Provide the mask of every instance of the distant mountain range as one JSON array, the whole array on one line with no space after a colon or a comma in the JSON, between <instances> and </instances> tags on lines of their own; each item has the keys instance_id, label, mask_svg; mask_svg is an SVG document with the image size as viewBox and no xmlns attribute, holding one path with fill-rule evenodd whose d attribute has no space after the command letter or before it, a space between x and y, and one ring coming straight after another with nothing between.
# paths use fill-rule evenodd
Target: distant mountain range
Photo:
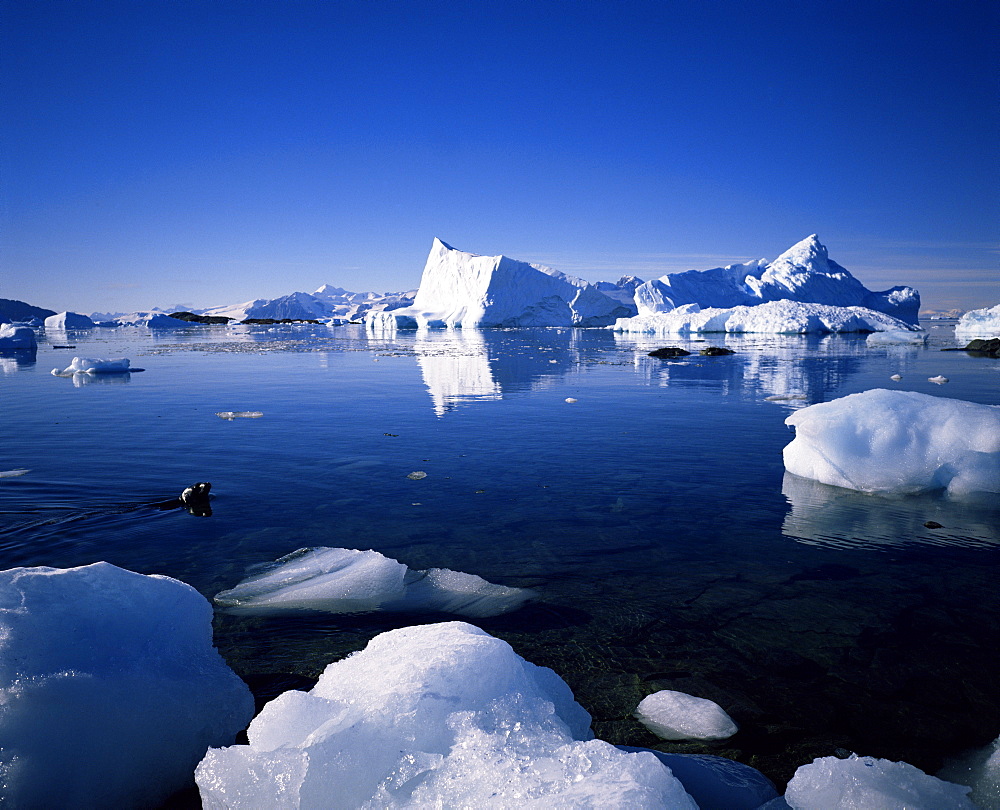
<instances>
[{"instance_id":1,"label":"distant mountain range","mask_svg":"<svg viewBox=\"0 0 1000 810\"><path fill-rule=\"evenodd\" d=\"M18 300L0 298L0 323L21 322L29 322L34 320L43 321L47 317L57 313L52 310L37 307Z\"/></svg>"}]
</instances>

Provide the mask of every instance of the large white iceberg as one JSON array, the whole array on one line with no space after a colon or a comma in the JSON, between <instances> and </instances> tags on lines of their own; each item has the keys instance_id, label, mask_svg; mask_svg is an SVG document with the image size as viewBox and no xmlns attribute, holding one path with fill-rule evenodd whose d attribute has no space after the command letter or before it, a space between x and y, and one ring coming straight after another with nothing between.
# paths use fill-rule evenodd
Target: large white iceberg
<instances>
[{"instance_id":1,"label":"large white iceberg","mask_svg":"<svg viewBox=\"0 0 1000 810\"><path fill-rule=\"evenodd\" d=\"M88 316L73 312L62 312L45 318L44 323L45 329L48 330L87 329L92 328L97 324Z\"/></svg>"},{"instance_id":2,"label":"large white iceberg","mask_svg":"<svg viewBox=\"0 0 1000 810\"><path fill-rule=\"evenodd\" d=\"M915 331L917 328L887 314L856 306L839 306L782 300L750 306L741 305L726 309L714 308L702 309L696 304L684 304L672 310L645 314L617 320L612 328L616 331L661 335L716 332L788 334L899 331Z\"/></svg>"},{"instance_id":3,"label":"large white iceberg","mask_svg":"<svg viewBox=\"0 0 1000 810\"><path fill-rule=\"evenodd\" d=\"M334 613L377 611L437 611L472 617L494 616L516 610L534 595L530 590L493 584L476 575L446 569L412 570L402 563L371 550L320 547L300 550L281 558L265 570L216 595L215 602L231 611L260 613L294 609L318 610Z\"/></svg>"},{"instance_id":4,"label":"large white iceberg","mask_svg":"<svg viewBox=\"0 0 1000 810\"><path fill-rule=\"evenodd\" d=\"M785 423L795 428L795 438L783 451L785 467L790 473L831 485L870 492L909 493L943 489L950 495L964 495L977 492L1000 492L1000 406L984 405L914 392L875 389L800 409L786 418Z\"/></svg>"},{"instance_id":5,"label":"large white iceberg","mask_svg":"<svg viewBox=\"0 0 1000 810\"><path fill-rule=\"evenodd\" d=\"M507 643L463 622L452 622L393 630L375 637L363 651L328 666L311 692L289 691L267 704L248 729L249 745L210 750L197 768L196 779L206 809L403 807L543 807L670 808L696 810L696 805L667 767L651 753L627 753L592 737L589 714L575 702L569 687L551 670L533 665L516 654Z\"/></svg>"},{"instance_id":6,"label":"large white iceberg","mask_svg":"<svg viewBox=\"0 0 1000 810\"><path fill-rule=\"evenodd\" d=\"M460 251L435 238L425 266L418 291L412 306L388 311L370 313L364 317L370 329L377 331L405 328L447 327L608 326L618 318L636 313L634 307L602 292L596 285L537 264L531 264L502 256L484 256Z\"/></svg>"},{"instance_id":7,"label":"large white iceberg","mask_svg":"<svg viewBox=\"0 0 1000 810\"><path fill-rule=\"evenodd\" d=\"M968 795L970 788L948 782L929 775L907 763L852 755L848 758L824 757L798 768L786 788L785 801L794 810L913 810L976 810Z\"/></svg>"},{"instance_id":8,"label":"large white iceberg","mask_svg":"<svg viewBox=\"0 0 1000 810\"><path fill-rule=\"evenodd\" d=\"M960 339L967 339L1000 337L1000 303L992 307L970 311L963 314L955 328L956 337Z\"/></svg>"},{"instance_id":9,"label":"large white iceberg","mask_svg":"<svg viewBox=\"0 0 1000 810\"><path fill-rule=\"evenodd\" d=\"M882 292L871 292L844 268L829 258L827 250L814 234L794 245L771 263L762 260L703 271L692 271L671 274L646 282L636 289L635 299L639 315L667 312L685 304L697 304L704 308L726 309L741 306L753 306L774 301L785 300L841 307L857 307L884 313L912 325L917 325L920 299L916 289L898 286Z\"/></svg>"},{"instance_id":10,"label":"large white iceberg","mask_svg":"<svg viewBox=\"0 0 1000 810\"><path fill-rule=\"evenodd\" d=\"M37 341L33 329L24 325L9 323L0 323L0 349L32 350L37 349Z\"/></svg>"},{"instance_id":11,"label":"large white iceberg","mask_svg":"<svg viewBox=\"0 0 1000 810\"><path fill-rule=\"evenodd\" d=\"M144 576L103 562L71 569L17 568L0 572L0 802L5 807L94 808L156 806L191 782L193 769L209 747L229 744L254 714L250 689L228 668L212 644L212 609L208 601L188 585L164 576Z\"/></svg>"}]
</instances>

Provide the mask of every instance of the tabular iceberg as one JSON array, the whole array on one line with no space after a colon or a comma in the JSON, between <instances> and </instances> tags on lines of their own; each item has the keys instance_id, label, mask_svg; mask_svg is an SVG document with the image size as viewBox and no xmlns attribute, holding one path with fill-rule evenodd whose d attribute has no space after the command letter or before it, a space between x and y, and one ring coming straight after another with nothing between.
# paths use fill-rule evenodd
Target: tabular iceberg
<instances>
[{"instance_id":1,"label":"tabular iceberg","mask_svg":"<svg viewBox=\"0 0 1000 810\"><path fill-rule=\"evenodd\" d=\"M955 329L956 337L968 339L1000 337L1000 304L993 307L969 311L962 315Z\"/></svg>"},{"instance_id":2,"label":"tabular iceberg","mask_svg":"<svg viewBox=\"0 0 1000 810\"><path fill-rule=\"evenodd\" d=\"M44 325L47 330L88 329L96 326L95 322L88 316L73 312L62 312L45 318Z\"/></svg>"},{"instance_id":3,"label":"tabular iceberg","mask_svg":"<svg viewBox=\"0 0 1000 810\"><path fill-rule=\"evenodd\" d=\"M575 702L568 686L551 670L536 666L517 655L507 643L463 622L453 622L392 630L375 637L363 651L329 665L310 692L289 691L267 704L248 729L249 745L210 750L197 768L196 778L205 808L228 808L472 807L534 806L543 807L669 808L696 810L696 805L667 767L651 753L627 753L592 737L589 714Z\"/></svg>"},{"instance_id":4,"label":"tabular iceberg","mask_svg":"<svg viewBox=\"0 0 1000 810\"><path fill-rule=\"evenodd\" d=\"M0 769L3 806L91 808L157 806L172 793L190 784L193 769L209 747L230 743L253 715L253 700L248 688L226 665L212 644L212 608L192 587L165 576L144 576L103 562L71 569L17 568L0 572Z\"/></svg>"},{"instance_id":5,"label":"tabular iceberg","mask_svg":"<svg viewBox=\"0 0 1000 810\"><path fill-rule=\"evenodd\" d=\"M215 602L231 611L257 613L301 609L341 613L375 611L438 611L473 617L495 616L518 609L535 594L530 590L493 584L475 575L446 569L410 570L406 565L372 550L321 547L300 550L281 558L264 571L215 596Z\"/></svg>"},{"instance_id":6,"label":"tabular iceberg","mask_svg":"<svg viewBox=\"0 0 1000 810\"><path fill-rule=\"evenodd\" d=\"M377 331L434 327L493 327L608 326L619 318L635 314L635 307L601 291L596 285L539 265L526 263L503 256L484 256L460 251L435 238L425 266L418 291L412 306L390 311L369 313L365 319L369 329Z\"/></svg>"},{"instance_id":7,"label":"tabular iceberg","mask_svg":"<svg viewBox=\"0 0 1000 810\"><path fill-rule=\"evenodd\" d=\"M795 428L795 439L783 449L784 465L790 473L831 485L864 491L901 494L943 489L950 495L965 495L978 492L1000 492L1000 406L984 405L908 391L875 389L797 410L784 421Z\"/></svg>"}]
</instances>

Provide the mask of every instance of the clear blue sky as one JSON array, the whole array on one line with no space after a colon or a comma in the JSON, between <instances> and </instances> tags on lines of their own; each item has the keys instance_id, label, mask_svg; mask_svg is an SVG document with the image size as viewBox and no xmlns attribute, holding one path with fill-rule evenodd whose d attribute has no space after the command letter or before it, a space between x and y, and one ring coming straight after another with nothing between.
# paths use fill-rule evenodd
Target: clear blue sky
<instances>
[{"instance_id":1,"label":"clear blue sky","mask_svg":"<svg viewBox=\"0 0 1000 810\"><path fill-rule=\"evenodd\" d=\"M187 305L206 307L336 284L357 291L414 289L434 235L463 250L540 262L592 280L705 268L776 254L815 231L836 259L872 289L911 283L931 308L987 306L1000 301L999 5L994 0L933 2L517 1L496 2L140 0L0 0L0 297L84 312Z\"/></svg>"}]
</instances>

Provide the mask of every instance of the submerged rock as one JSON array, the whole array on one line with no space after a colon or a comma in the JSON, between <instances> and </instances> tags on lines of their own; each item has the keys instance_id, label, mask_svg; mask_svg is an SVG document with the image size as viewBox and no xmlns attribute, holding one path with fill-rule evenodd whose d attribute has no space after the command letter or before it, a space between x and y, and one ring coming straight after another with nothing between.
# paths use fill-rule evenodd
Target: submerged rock
<instances>
[{"instance_id":1,"label":"submerged rock","mask_svg":"<svg viewBox=\"0 0 1000 810\"><path fill-rule=\"evenodd\" d=\"M677 357L689 356L692 353L690 352L678 347L664 347L652 351L647 354L649 356L661 359L665 359Z\"/></svg>"},{"instance_id":2,"label":"submerged rock","mask_svg":"<svg viewBox=\"0 0 1000 810\"><path fill-rule=\"evenodd\" d=\"M707 347L700 350L699 354L705 356L723 356L736 354L733 350L724 347L720 347L710 346L712 347Z\"/></svg>"}]
</instances>

